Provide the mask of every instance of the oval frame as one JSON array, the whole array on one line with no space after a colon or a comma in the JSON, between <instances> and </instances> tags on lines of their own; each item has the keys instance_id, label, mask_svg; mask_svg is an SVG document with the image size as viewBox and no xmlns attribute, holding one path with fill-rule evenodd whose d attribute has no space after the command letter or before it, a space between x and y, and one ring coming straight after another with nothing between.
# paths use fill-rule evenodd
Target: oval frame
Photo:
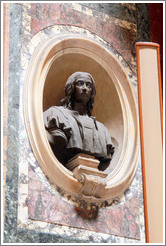
<instances>
[{"instance_id":1,"label":"oval frame","mask_svg":"<svg viewBox=\"0 0 166 246\"><path fill-rule=\"evenodd\" d=\"M64 167L56 158L53 153L47 138L44 126L43 117L43 108L42 106L44 86L47 74L52 64L59 55L69 52L75 52L89 56L100 64L112 78L117 90L120 100L123 114L124 124L124 140L121 154L117 165L111 174L106 178L106 187L100 191L100 198L86 196L82 195L83 199L87 201L94 202L110 201L120 196L130 185L134 177L137 165L139 150L138 112L135 94L127 76L122 66L112 53L99 44L89 39L70 35L62 37L57 37L44 41L36 48L29 65L26 76L23 94L23 110L25 126L32 149L37 160L44 172L54 184L61 188L66 192L75 196L80 196L82 185L78 180L73 177L73 173Z\"/></svg>"}]
</instances>

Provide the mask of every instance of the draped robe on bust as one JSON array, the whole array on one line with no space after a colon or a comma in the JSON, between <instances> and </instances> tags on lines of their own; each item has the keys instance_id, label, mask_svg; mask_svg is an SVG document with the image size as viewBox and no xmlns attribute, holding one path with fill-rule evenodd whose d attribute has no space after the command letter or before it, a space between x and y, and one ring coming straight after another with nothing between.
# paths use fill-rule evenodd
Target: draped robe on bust
<instances>
[{"instance_id":1,"label":"draped robe on bust","mask_svg":"<svg viewBox=\"0 0 166 246\"><path fill-rule=\"evenodd\" d=\"M85 116L79 115L77 111L71 110L62 106L53 106L44 112L44 122L46 130L51 134L52 129L58 128L60 130L66 135L67 141L66 147L64 151L64 155L68 155L69 157L73 157L72 155L79 153L83 153L91 155L95 157L100 160L111 160L111 154L109 150L113 148L113 144L111 140L110 135L106 127L101 123L97 121L95 117L90 117L87 115Z\"/></svg>"}]
</instances>

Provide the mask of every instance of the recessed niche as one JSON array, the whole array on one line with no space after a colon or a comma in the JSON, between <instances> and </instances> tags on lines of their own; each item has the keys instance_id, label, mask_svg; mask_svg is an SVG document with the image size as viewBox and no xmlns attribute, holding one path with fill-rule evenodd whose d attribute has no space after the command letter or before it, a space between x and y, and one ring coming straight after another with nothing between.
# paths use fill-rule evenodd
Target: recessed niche
<instances>
[{"instance_id":1,"label":"recessed niche","mask_svg":"<svg viewBox=\"0 0 166 246\"><path fill-rule=\"evenodd\" d=\"M24 90L24 114L25 124L29 140L37 160L42 169L51 181L69 193L75 196L80 196L82 184L73 176L73 173L66 168L58 161L53 152L47 139L43 121L43 111L54 105L59 106L61 100L64 96L64 87L67 79L73 72L78 71L89 72L94 78L97 92L93 111L93 115L108 128L109 131L116 148L114 156L109 167L103 171L108 174L105 188L101 189L97 197L92 196L88 197L82 195L82 199L93 202L99 202L113 199L121 194L128 188L132 181L136 170L139 147L137 107L135 96L127 76L123 68L115 56L107 50L101 45L91 40L74 36L67 37L53 38L42 42L36 50L29 65Z\"/></svg>"},{"instance_id":2,"label":"recessed niche","mask_svg":"<svg viewBox=\"0 0 166 246\"><path fill-rule=\"evenodd\" d=\"M96 117L97 120L101 122L107 127L109 131L116 149L115 154L108 168L103 172L109 173L113 170L118 162L118 159L122 149L124 135L124 131L123 116L122 111L121 104L116 87L111 77L99 63L91 58L82 54L72 53L68 50L69 53L63 54L54 61L51 66L48 72L45 83L44 87L43 96L43 111L47 110L50 106L60 106L60 101L64 96L64 88L68 77L74 72L79 71L87 72L91 74L95 81L96 92L94 108L93 109L92 115Z\"/></svg>"}]
</instances>

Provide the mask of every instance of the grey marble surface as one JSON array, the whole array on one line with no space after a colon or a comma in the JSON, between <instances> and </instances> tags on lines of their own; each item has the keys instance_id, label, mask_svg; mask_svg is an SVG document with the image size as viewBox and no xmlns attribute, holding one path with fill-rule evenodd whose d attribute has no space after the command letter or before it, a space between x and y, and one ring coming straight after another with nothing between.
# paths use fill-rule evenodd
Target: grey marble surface
<instances>
[{"instance_id":1,"label":"grey marble surface","mask_svg":"<svg viewBox=\"0 0 166 246\"><path fill-rule=\"evenodd\" d=\"M19 117L19 85L20 55L21 21L22 14L22 10L21 6L17 5L12 5L10 11L10 23L10 32L9 37L10 41L9 50L9 72L8 95L8 113L7 134L7 148L6 171L6 176L5 199L5 223L4 227L5 237L5 242L11 242L16 240L17 236L17 212L18 190L18 165L19 143L18 139Z\"/></svg>"},{"instance_id":2,"label":"grey marble surface","mask_svg":"<svg viewBox=\"0 0 166 246\"><path fill-rule=\"evenodd\" d=\"M150 33L149 14L148 3L126 3L124 2L123 4L119 3L81 3L81 5L90 8L94 11L101 12L105 14L107 14L112 17L115 17L122 20L128 21L137 25L137 41L150 41Z\"/></svg>"},{"instance_id":3,"label":"grey marble surface","mask_svg":"<svg viewBox=\"0 0 166 246\"><path fill-rule=\"evenodd\" d=\"M95 243L95 236L89 236L89 239L77 239L77 233L73 233L72 238L71 236L67 236L42 232L38 232L34 230L30 230L17 228L18 192L18 173L19 151L20 145L18 132L20 128L19 122L20 112L20 91L20 71L21 67L20 63L22 34L25 31L22 25L22 4L16 4L12 3L10 7L10 32L9 63L9 75L8 98L8 122L6 127L5 125L6 133L8 138L7 145L6 176L5 210L4 239L4 243ZM121 8L120 3L116 6L110 5L108 9L106 5L100 6L100 10L107 14L113 13L118 18L124 17L123 18L134 23L138 20L135 20L136 10L132 8L127 11L126 8ZM148 28L147 9L146 5L143 12L138 14L139 22L138 28L140 31L140 37L146 37ZM107 242L115 243L118 241L116 237L112 236L108 239L101 239L99 243L109 243ZM141 166L139 166L136 179L140 179L141 171ZM92 4L89 6L97 11L99 6ZM124 238L123 243L131 243L130 239ZM143 22L146 23L145 33L143 35ZM142 195L140 198L141 207L143 204ZM136 6L136 9L140 11L140 8ZM113 7L117 7L114 10Z\"/></svg>"},{"instance_id":4,"label":"grey marble surface","mask_svg":"<svg viewBox=\"0 0 166 246\"><path fill-rule=\"evenodd\" d=\"M118 3L104 3L100 2L102 3L81 3L82 5L92 9L94 11L102 12L103 13L107 14L112 17L115 17L119 19L128 21L136 24L136 9L135 4L127 3L122 3L124 4Z\"/></svg>"},{"instance_id":5,"label":"grey marble surface","mask_svg":"<svg viewBox=\"0 0 166 246\"><path fill-rule=\"evenodd\" d=\"M146 3L137 3L136 6L136 10L137 32L137 42L142 41L142 42L145 41L149 42L150 40L150 30L149 15L149 11L148 4Z\"/></svg>"}]
</instances>

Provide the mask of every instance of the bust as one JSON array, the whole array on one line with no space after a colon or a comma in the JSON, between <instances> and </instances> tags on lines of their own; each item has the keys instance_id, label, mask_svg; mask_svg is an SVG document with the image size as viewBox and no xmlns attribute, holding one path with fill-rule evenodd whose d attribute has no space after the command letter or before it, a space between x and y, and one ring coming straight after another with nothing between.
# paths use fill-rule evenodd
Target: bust
<instances>
[{"instance_id":1,"label":"bust","mask_svg":"<svg viewBox=\"0 0 166 246\"><path fill-rule=\"evenodd\" d=\"M72 158L76 155L80 153L87 154L94 157L100 161L100 165L108 164L111 160L114 152L114 146L111 140L110 134L106 127L92 116L92 111L94 103L94 99L96 92L95 86L95 82L93 78L89 73L83 72L75 72L68 78L65 87L65 98L61 100L61 106L53 106L48 109L44 112L44 122L47 135L50 144L55 155L60 162L65 165Z\"/></svg>"}]
</instances>

